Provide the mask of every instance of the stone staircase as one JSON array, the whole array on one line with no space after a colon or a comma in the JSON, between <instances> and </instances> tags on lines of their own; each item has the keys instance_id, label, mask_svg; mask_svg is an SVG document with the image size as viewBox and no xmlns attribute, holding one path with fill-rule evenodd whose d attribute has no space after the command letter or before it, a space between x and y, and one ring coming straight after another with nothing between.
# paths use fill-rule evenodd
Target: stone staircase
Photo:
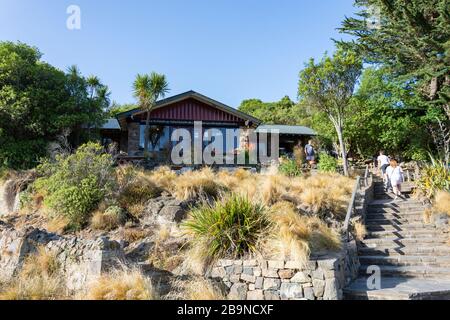
<instances>
[{"instance_id":1,"label":"stone staircase","mask_svg":"<svg viewBox=\"0 0 450 320\"><path fill-rule=\"evenodd\" d=\"M358 244L358 252L361 265L359 270L360 276L344 290L345 299L370 300L437 299L450 299L450 247L447 243L447 235L432 225L424 223L424 214L425 208L422 203L410 197L412 185L404 183L405 195L405 200L400 199L394 200L394 195L385 193L381 179L377 179L374 186L374 200L369 204L366 219L367 237ZM367 281L372 274L367 272L370 266L377 266L381 273L381 289L368 290Z\"/></svg>"}]
</instances>

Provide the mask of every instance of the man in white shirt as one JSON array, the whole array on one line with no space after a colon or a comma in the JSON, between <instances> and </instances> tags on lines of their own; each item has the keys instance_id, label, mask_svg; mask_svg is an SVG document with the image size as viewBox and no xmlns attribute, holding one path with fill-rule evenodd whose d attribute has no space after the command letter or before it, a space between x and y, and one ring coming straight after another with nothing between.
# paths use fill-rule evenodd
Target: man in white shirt
<instances>
[{"instance_id":1,"label":"man in white shirt","mask_svg":"<svg viewBox=\"0 0 450 320\"><path fill-rule=\"evenodd\" d=\"M381 150L379 155L377 159L378 163L378 167L379 167L382 173L383 179L385 186L386 191L388 191L389 187L389 180L386 175L386 169L389 167L390 163L390 158L385 155L383 150Z\"/></svg>"}]
</instances>

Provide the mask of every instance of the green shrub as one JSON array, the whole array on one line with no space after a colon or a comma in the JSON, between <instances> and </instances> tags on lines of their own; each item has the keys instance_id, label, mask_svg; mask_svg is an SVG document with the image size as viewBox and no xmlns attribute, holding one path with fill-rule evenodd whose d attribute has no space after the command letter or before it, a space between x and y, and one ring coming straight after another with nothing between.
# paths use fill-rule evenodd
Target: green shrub
<instances>
[{"instance_id":1,"label":"green shrub","mask_svg":"<svg viewBox=\"0 0 450 320\"><path fill-rule=\"evenodd\" d=\"M23 140L15 141L12 137L8 137L8 139L3 139L0 135L0 166L21 170L29 169L35 167L38 163L40 158L45 156L46 150L46 142L40 139L32 140Z\"/></svg>"},{"instance_id":2,"label":"green shrub","mask_svg":"<svg viewBox=\"0 0 450 320\"><path fill-rule=\"evenodd\" d=\"M189 219L183 223L182 227L192 238L191 244L198 249L197 252L201 252L204 258L211 259L217 259L229 257L235 258L244 256L247 253L255 251L258 241L265 231L269 223L265 212L265 208L261 205L252 203L248 198L236 195L231 195L230 197L217 202L213 205L205 204L201 207L192 209Z\"/></svg>"},{"instance_id":3,"label":"green shrub","mask_svg":"<svg viewBox=\"0 0 450 320\"><path fill-rule=\"evenodd\" d=\"M280 173L286 176L288 176L293 177L302 175L302 172L300 168L295 160L287 159L283 159L283 160L280 164L278 169Z\"/></svg>"},{"instance_id":4,"label":"green shrub","mask_svg":"<svg viewBox=\"0 0 450 320\"><path fill-rule=\"evenodd\" d=\"M44 196L44 205L52 209L54 216L62 215L68 218L73 228L81 228L88 220L92 211L96 209L99 203L106 198L111 196L116 187L116 182L112 157L108 154L103 153L103 149L99 144L89 143L82 146L73 154L65 157L58 155L55 162L46 162L38 167L38 172L43 176L35 182L34 186L35 190Z\"/></svg>"},{"instance_id":5,"label":"green shrub","mask_svg":"<svg viewBox=\"0 0 450 320\"><path fill-rule=\"evenodd\" d=\"M337 159L325 153L321 153L319 159L318 167L319 171L324 172L329 172L333 173L337 171Z\"/></svg>"}]
</instances>

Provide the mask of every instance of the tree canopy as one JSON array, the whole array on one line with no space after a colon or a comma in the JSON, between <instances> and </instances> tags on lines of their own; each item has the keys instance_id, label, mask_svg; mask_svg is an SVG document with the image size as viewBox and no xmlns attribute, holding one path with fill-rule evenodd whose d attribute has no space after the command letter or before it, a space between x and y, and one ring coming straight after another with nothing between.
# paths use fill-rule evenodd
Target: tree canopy
<instances>
[{"instance_id":1,"label":"tree canopy","mask_svg":"<svg viewBox=\"0 0 450 320\"><path fill-rule=\"evenodd\" d=\"M259 99L249 99L242 102L238 109L259 119L266 124L300 125L300 124L307 125L305 122L307 115L306 108L292 101L288 96L284 96L279 102L264 102Z\"/></svg>"},{"instance_id":2,"label":"tree canopy","mask_svg":"<svg viewBox=\"0 0 450 320\"><path fill-rule=\"evenodd\" d=\"M334 53L332 57L325 55L321 61L315 62L313 58L300 73L299 90L299 100L303 101L314 109L327 115L334 127L339 141L341 154L344 161L344 173L348 175L347 160L347 153L343 133L345 122L347 116L354 90L362 70L362 60L353 52L339 49Z\"/></svg>"},{"instance_id":3,"label":"tree canopy","mask_svg":"<svg viewBox=\"0 0 450 320\"><path fill-rule=\"evenodd\" d=\"M408 90L416 96L422 106L427 107L425 124L434 140L434 146L449 161L450 145L450 107L449 103L450 91L450 75L449 71L450 57L450 7L447 0L356 0L354 4L362 9L355 17L349 17L344 20L340 30L355 37L353 42L340 42L341 46L351 47L359 52L366 62L372 64L382 65L392 78L409 86ZM372 11L379 12L378 20L375 26L367 22L371 17L368 8L377 9Z\"/></svg>"},{"instance_id":4,"label":"tree canopy","mask_svg":"<svg viewBox=\"0 0 450 320\"><path fill-rule=\"evenodd\" d=\"M104 111L109 103L109 90L99 82L89 82L82 77L77 68L70 68L67 74L42 61L42 54L38 49L22 43L0 42L0 165L15 168L27 168L35 165L39 157L45 156L47 143L53 139L65 129L71 129L73 133L72 138L76 140L80 140L82 124L99 125L104 121Z\"/></svg>"}]
</instances>

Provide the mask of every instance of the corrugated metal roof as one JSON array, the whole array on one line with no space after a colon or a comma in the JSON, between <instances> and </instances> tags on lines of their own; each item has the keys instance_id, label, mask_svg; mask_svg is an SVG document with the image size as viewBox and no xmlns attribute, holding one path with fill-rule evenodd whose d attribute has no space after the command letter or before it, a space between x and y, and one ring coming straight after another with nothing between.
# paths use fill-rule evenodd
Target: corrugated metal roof
<instances>
[{"instance_id":1,"label":"corrugated metal roof","mask_svg":"<svg viewBox=\"0 0 450 320\"><path fill-rule=\"evenodd\" d=\"M101 127L101 129L110 130L120 130L120 126L118 120L114 118L110 119L108 119L106 123Z\"/></svg>"},{"instance_id":2,"label":"corrugated metal roof","mask_svg":"<svg viewBox=\"0 0 450 320\"><path fill-rule=\"evenodd\" d=\"M279 132L281 134L302 135L309 136L313 136L317 135L315 131L310 128L302 126L298 126L278 125L260 125L256 130L256 132L268 131L269 132L275 130Z\"/></svg>"}]
</instances>

